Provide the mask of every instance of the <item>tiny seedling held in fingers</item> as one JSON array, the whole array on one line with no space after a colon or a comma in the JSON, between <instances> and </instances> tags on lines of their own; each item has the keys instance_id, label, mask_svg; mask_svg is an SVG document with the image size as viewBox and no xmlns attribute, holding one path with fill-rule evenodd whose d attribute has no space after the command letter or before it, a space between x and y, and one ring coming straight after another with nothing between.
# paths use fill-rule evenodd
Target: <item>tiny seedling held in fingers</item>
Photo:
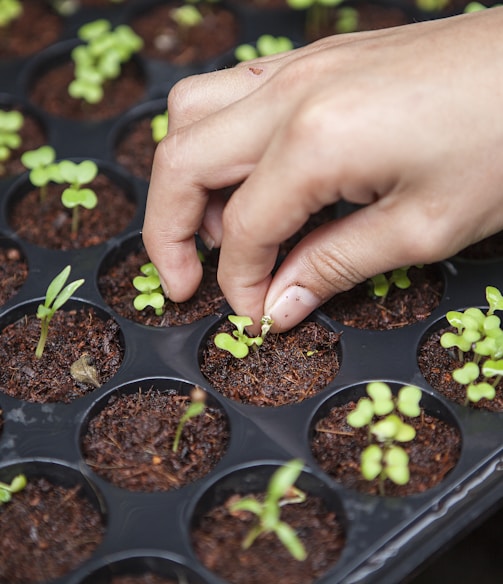
<instances>
[{"instance_id":1,"label":"tiny seedling held in fingers","mask_svg":"<svg viewBox=\"0 0 503 584\"><path fill-rule=\"evenodd\" d=\"M294 486L297 479L302 471L303 461L299 459L293 459L282 466L273 474L268 484L263 502L252 496L244 497L230 503L229 508L231 513L246 511L252 513L257 516L258 522L249 532L242 543L243 549L249 549L257 538L263 534L274 533L297 561L304 561L307 555L303 545L292 527L280 519L281 507L287 504L302 503L306 498L306 494Z\"/></svg>"},{"instance_id":2,"label":"tiny seedling held in fingers","mask_svg":"<svg viewBox=\"0 0 503 584\"><path fill-rule=\"evenodd\" d=\"M228 315L228 319L236 328L231 335L227 333L218 333L215 337L214 342L217 347L230 353L237 358L243 358L247 356L251 346L256 349L262 345L265 337L269 331L273 323L272 319L268 316L263 316L261 320L261 334L255 337L248 336L245 329L253 324L253 320L247 316Z\"/></svg>"},{"instance_id":3,"label":"tiny seedling held in fingers","mask_svg":"<svg viewBox=\"0 0 503 584\"><path fill-rule=\"evenodd\" d=\"M0 505L11 501L12 495L21 491L25 488L27 484L27 480L25 475L21 474L14 477L10 484L4 482L0 482Z\"/></svg>"},{"instance_id":4,"label":"tiny seedling held in fingers","mask_svg":"<svg viewBox=\"0 0 503 584\"><path fill-rule=\"evenodd\" d=\"M206 393L201 387L195 386L190 395L191 399L191 402L184 413L181 417L176 430L172 448L172 451L176 453L178 449L183 430L187 422L191 419L203 414L206 406Z\"/></svg>"},{"instance_id":5,"label":"tiny seedling held in fingers","mask_svg":"<svg viewBox=\"0 0 503 584\"><path fill-rule=\"evenodd\" d=\"M381 302L384 302L393 285L402 290L409 288L411 285L411 281L408 275L408 272L411 266L403 266L405 267L398 268L387 274L384 273L376 275L370 278L369 282L373 296L379 298ZM416 265L417 268L422 268L424 265Z\"/></svg>"},{"instance_id":6,"label":"tiny seedling held in fingers","mask_svg":"<svg viewBox=\"0 0 503 584\"><path fill-rule=\"evenodd\" d=\"M57 310L65 304L80 286L84 283L84 279L80 279L70 283L65 286L71 271L71 266L67 265L52 281L48 287L44 303L39 305L36 315L41 322L41 331L40 336L36 350L36 356L39 360L43 355L44 349L46 344L50 322Z\"/></svg>"},{"instance_id":7,"label":"tiny seedling held in fingers","mask_svg":"<svg viewBox=\"0 0 503 584\"><path fill-rule=\"evenodd\" d=\"M136 276L132 282L135 289L139 292L134 299L133 304L136 310L140 311L144 310L147 306L151 306L155 311L156 315L161 316L164 312L164 307L166 298L162 289L159 274L153 263L149 262L140 267L143 276Z\"/></svg>"}]
</instances>

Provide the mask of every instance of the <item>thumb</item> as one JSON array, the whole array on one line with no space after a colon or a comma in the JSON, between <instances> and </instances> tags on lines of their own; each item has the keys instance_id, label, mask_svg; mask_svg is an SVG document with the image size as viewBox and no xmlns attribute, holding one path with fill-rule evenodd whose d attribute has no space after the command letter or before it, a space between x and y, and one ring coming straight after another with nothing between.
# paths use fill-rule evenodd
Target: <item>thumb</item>
<instances>
[{"instance_id":1,"label":"thumb","mask_svg":"<svg viewBox=\"0 0 503 584\"><path fill-rule=\"evenodd\" d=\"M431 263L454 253L463 247L463 242L458 242L445 231L441 221L431 217L423 208L419 208L407 201L392 194L341 219L316 229L301 241L285 259L272 280L264 300L264 313L272 317L275 331L288 330L303 320L314 310L336 294L350 289L355 285L377 274L408 265L420 263Z\"/></svg>"}]
</instances>

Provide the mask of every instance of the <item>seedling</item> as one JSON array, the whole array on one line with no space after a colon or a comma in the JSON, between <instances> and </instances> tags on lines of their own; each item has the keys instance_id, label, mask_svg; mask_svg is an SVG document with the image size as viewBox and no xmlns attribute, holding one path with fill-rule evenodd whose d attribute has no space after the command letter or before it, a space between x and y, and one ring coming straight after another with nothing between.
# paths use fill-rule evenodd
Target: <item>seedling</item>
<instances>
[{"instance_id":1,"label":"seedling","mask_svg":"<svg viewBox=\"0 0 503 584\"><path fill-rule=\"evenodd\" d=\"M21 161L26 168L30 169L29 178L31 183L35 186L40 188L40 201L44 203L47 193L47 186L51 180L59 180L60 174L55 165L56 152L50 145L44 145L35 150L27 151L21 155Z\"/></svg>"},{"instance_id":2,"label":"seedling","mask_svg":"<svg viewBox=\"0 0 503 584\"><path fill-rule=\"evenodd\" d=\"M54 278L48 286L44 303L39 305L36 315L41 322L41 332L35 354L38 359L42 358L46 343L50 322L57 310L65 304L80 286L84 283L84 279L75 280L65 286L71 271L71 266L68 265Z\"/></svg>"},{"instance_id":3,"label":"seedling","mask_svg":"<svg viewBox=\"0 0 503 584\"><path fill-rule=\"evenodd\" d=\"M280 520L281 507L287 504L302 503L306 498L306 494L294 486L295 482L302 471L303 463L300 459L293 459L278 469L272 476L268 484L263 502L252 496L243 497L229 504L229 509L232 514L244 511L250 512L258 517L258 522L249 532L242 543L242 549L249 549L256 539L262 534L275 533L280 540L294 558L299 561L305 560L307 556L304 546L291 526Z\"/></svg>"},{"instance_id":4,"label":"seedling","mask_svg":"<svg viewBox=\"0 0 503 584\"><path fill-rule=\"evenodd\" d=\"M350 7L343 7L338 8L336 17L335 28L335 32L338 34L344 34L354 32L358 30L359 20L359 14L357 9Z\"/></svg>"},{"instance_id":5,"label":"seedling","mask_svg":"<svg viewBox=\"0 0 503 584\"><path fill-rule=\"evenodd\" d=\"M5 28L12 22L16 19L20 17L23 11L23 8L20 0L0 0L0 28Z\"/></svg>"},{"instance_id":6,"label":"seedling","mask_svg":"<svg viewBox=\"0 0 503 584\"><path fill-rule=\"evenodd\" d=\"M410 287L411 283L408 273L410 266L403 266L405 267L397 268L390 273L384 274L386 273L378 274L370 278L369 282L374 296L380 299L381 302L384 302L390 290L393 285L400 289L406 289ZM417 268L422 268L424 265L416 265Z\"/></svg>"},{"instance_id":7,"label":"seedling","mask_svg":"<svg viewBox=\"0 0 503 584\"><path fill-rule=\"evenodd\" d=\"M347 417L347 423L354 428L368 427L369 442L375 439L378 443L371 443L363 451L361 455L361 468L362 476L369 481L379 478L379 490L384 496L384 484L386 478L399 485L406 484L409 480L408 456L404 449L397 444L414 440L416 433L414 427L404 421L402 417L418 417L421 411L419 404L421 397L421 390L414 386L402 386L395 399L388 384L381 382L372 382L367 385L366 390L369 397L360 399L355 408Z\"/></svg>"},{"instance_id":8,"label":"seedling","mask_svg":"<svg viewBox=\"0 0 503 584\"><path fill-rule=\"evenodd\" d=\"M191 392L191 402L184 413L181 417L177 427L173 443L172 450L175 454L178 450L179 444L185 424L191 419L203 414L205 409L206 393L202 388L196 386Z\"/></svg>"},{"instance_id":9,"label":"seedling","mask_svg":"<svg viewBox=\"0 0 503 584\"><path fill-rule=\"evenodd\" d=\"M196 6L189 4L185 4L181 6L176 8L171 11L171 16L181 30L185 30L189 29L198 25L203 21L203 17L201 13Z\"/></svg>"},{"instance_id":10,"label":"seedling","mask_svg":"<svg viewBox=\"0 0 503 584\"><path fill-rule=\"evenodd\" d=\"M449 3L449 0L416 0L416 4L417 8L426 12L434 12L443 10Z\"/></svg>"},{"instance_id":11,"label":"seedling","mask_svg":"<svg viewBox=\"0 0 503 584\"><path fill-rule=\"evenodd\" d=\"M488 285L486 289L486 297L489 307L485 313L477 307L470 307L463 311L449 311L446 315L446 319L456 332L447 331L442 334L440 340L441 346L448 350L457 349L457 359L464 364L452 372L453 379L466 387L466 393L465 406L472 402L476 403L484 398L490 400L495 398L495 389L503 376L503 331L501 327L501 319L494 313L499 310L503 310L503 296L497 288Z\"/></svg>"},{"instance_id":12,"label":"seedling","mask_svg":"<svg viewBox=\"0 0 503 584\"><path fill-rule=\"evenodd\" d=\"M253 325L253 320L249 317L245 316L229 315L228 319L236 328L231 335L227 333L219 333L215 336L214 343L219 348L227 351L237 358L245 358L249 353L250 346L256 349L262 345L265 337L269 331L273 323L272 319L267 316L263 316L260 322L261 326L261 334L255 337L251 337L246 334L245 328Z\"/></svg>"},{"instance_id":13,"label":"seedling","mask_svg":"<svg viewBox=\"0 0 503 584\"><path fill-rule=\"evenodd\" d=\"M0 505L11 501L12 495L21 491L25 488L27 484L27 480L25 475L21 474L14 477L10 484L0 482Z\"/></svg>"},{"instance_id":14,"label":"seedling","mask_svg":"<svg viewBox=\"0 0 503 584\"><path fill-rule=\"evenodd\" d=\"M75 79L69 84L68 91L71 97L81 99L90 104L99 103L104 97L104 86L107 81L117 78L121 73L122 65L129 61L143 46L143 40L128 25L119 25L113 30L109 21L104 19L100 19L85 24L78 29L78 36L85 43L75 48L72 52L72 58L75 64Z\"/></svg>"},{"instance_id":15,"label":"seedling","mask_svg":"<svg viewBox=\"0 0 503 584\"><path fill-rule=\"evenodd\" d=\"M21 146L22 140L20 133L24 123L24 117L21 112L14 110L8 111L0 110L0 176L6 174L4 163L10 159L13 151ZM2 9L0 5L0 14Z\"/></svg>"},{"instance_id":16,"label":"seedling","mask_svg":"<svg viewBox=\"0 0 503 584\"><path fill-rule=\"evenodd\" d=\"M78 233L79 223L79 207L81 206L87 209L92 209L96 207L98 200L96 193L91 188L83 188L84 185L93 181L98 173L98 167L93 161L87 160L78 163L68 160L62 160L58 166L61 182L70 184L69 188L65 188L61 196L61 201L66 208L72 209L72 224L71 231L74 236Z\"/></svg>"},{"instance_id":17,"label":"seedling","mask_svg":"<svg viewBox=\"0 0 503 584\"><path fill-rule=\"evenodd\" d=\"M152 118L151 123L152 137L155 143L159 143L167 134L168 130L168 113L166 110L164 113L158 114Z\"/></svg>"},{"instance_id":18,"label":"seedling","mask_svg":"<svg viewBox=\"0 0 503 584\"><path fill-rule=\"evenodd\" d=\"M268 56L288 51L294 48L293 42L288 38L284 36L275 37L268 34L264 34L259 37L254 45L250 44L242 44L237 47L234 54L236 59L241 62L251 60L263 56Z\"/></svg>"},{"instance_id":19,"label":"seedling","mask_svg":"<svg viewBox=\"0 0 503 584\"><path fill-rule=\"evenodd\" d=\"M140 267L143 276L136 276L133 280L133 287L140 292L133 300L133 304L136 310L140 311L144 310L148 305L154 308L156 315L161 316L164 312L164 307L166 298L162 289L159 274L153 263L149 262Z\"/></svg>"}]
</instances>

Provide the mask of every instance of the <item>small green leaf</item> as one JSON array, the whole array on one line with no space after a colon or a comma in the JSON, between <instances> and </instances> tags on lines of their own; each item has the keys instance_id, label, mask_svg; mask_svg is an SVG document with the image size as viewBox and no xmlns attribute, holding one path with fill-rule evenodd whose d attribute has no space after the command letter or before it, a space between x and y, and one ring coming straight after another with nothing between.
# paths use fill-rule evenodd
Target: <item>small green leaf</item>
<instances>
[{"instance_id":1,"label":"small green leaf","mask_svg":"<svg viewBox=\"0 0 503 584\"><path fill-rule=\"evenodd\" d=\"M380 447L376 443L368 446L362 451L361 458L361 469L363 477L367 480L372 480L379 476L383 469L382 462L383 454Z\"/></svg>"},{"instance_id":2,"label":"small green leaf","mask_svg":"<svg viewBox=\"0 0 503 584\"><path fill-rule=\"evenodd\" d=\"M503 297L500 291L496 288L491 286L486 286L486 298L490 308L488 313L491 314L497 310L503 310Z\"/></svg>"},{"instance_id":3,"label":"small green leaf","mask_svg":"<svg viewBox=\"0 0 503 584\"><path fill-rule=\"evenodd\" d=\"M274 531L279 539L287 549L292 556L298 561L303 561L306 559L307 555L306 551L303 545L293 529L289 525L284 522L280 522L276 524Z\"/></svg>"},{"instance_id":4,"label":"small green leaf","mask_svg":"<svg viewBox=\"0 0 503 584\"><path fill-rule=\"evenodd\" d=\"M403 414L409 417L416 417L420 415L421 409L419 404L422 396L422 392L418 387L412 386L404 386L399 390L397 400L397 409Z\"/></svg>"},{"instance_id":5,"label":"small green leaf","mask_svg":"<svg viewBox=\"0 0 503 584\"><path fill-rule=\"evenodd\" d=\"M463 385L467 385L477 379L480 373L478 365L472 362L468 362L462 367L453 371L452 376L455 381Z\"/></svg>"},{"instance_id":6,"label":"small green leaf","mask_svg":"<svg viewBox=\"0 0 503 584\"><path fill-rule=\"evenodd\" d=\"M249 349L247 344L237 340L227 333L218 333L215 337L214 342L217 347L223 350L230 352L234 357L239 358L243 358L247 356L249 352Z\"/></svg>"},{"instance_id":7,"label":"small green leaf","mask_svg":"<svg viewBox=\"0 0 503 584\"><path fill-rule=\"evenodd\" d=\"M368 425L371 421L374 415L374 409L373 402L368 398L361 398L357 403L355 409L347 415L346 422L351 426L355 428L359 428Z\"/></svg>"},{"instance_id":8,"label":"small green leaf","mask_svg":"<svg viewBox=\"0 0 503 584\"><path fill-rule=\"evenodd\" d=\"M374 408L376 415L385 415L391 412L394 408L392 392L388 384L381 382L372 382L367 385L367 392L374 402Z\"/></svg>"},{"instance_id":9,"label":"small green leaf","mask_svg":"<svg viewBox=\"0 0 503 584\"><path fill-rule=\"evenodd\" d=\"M483 382L476 384L470 384L467 389L467 397L469 401L476 403L484 398L490 400L494 399L495 395L495 388L487 382Z\"/></svg>"},{"instance_id":10,"label":"small green leaf","mask_svg":"<svg viewBox=\"0 0 503 584\"><path fill-rule=\"evenodd\" d=\"M410 480L410 474L408 466L409 458L406 452L401 447L393 446L384 455L385 468L386 474L390 480L399 485L404 485Z\"/></svg>"},{"instance_id":11,"label":"small green leaf","mask_svg":"<svg viewBox=\"0 0 503 584\"><path fill-rule=\"evenodd\" d=\"M293 485L302 471L304 464L302 460L298 459L293 459L285 464L275 471L270 480L266 496L274 501L279 501L288 491Z\"/></svg>"}]
</instances>

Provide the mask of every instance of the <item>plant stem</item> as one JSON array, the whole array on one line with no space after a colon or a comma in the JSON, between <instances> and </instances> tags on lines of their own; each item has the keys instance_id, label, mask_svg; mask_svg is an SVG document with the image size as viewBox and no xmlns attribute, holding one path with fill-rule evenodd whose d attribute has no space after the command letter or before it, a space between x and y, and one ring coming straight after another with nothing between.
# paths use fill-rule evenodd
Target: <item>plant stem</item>
<instances>
[{"instance_id":1,"label":"plant stem","mask_svg":"<svg viewBox=\"0 0 503 584\"><path fill-rule=\"evenodd\" d=\"M79 222L79 207L78 205L73 208L72 217L72 224L71 231L73 236L76 236L78 232Z\"/></svg>"},{"instance_id":2,"label":"plant stem","mask_svg":"<svg viewBox=\"0 0 503 584\"><path fill-rule=\"evenodd\" d=\"M37 359L41 358L43 354L47 338L48 332L48 323L46 318L41 321L41 331L40 336L36 350L35 354Z\"/></svg>"}]
</instances>

